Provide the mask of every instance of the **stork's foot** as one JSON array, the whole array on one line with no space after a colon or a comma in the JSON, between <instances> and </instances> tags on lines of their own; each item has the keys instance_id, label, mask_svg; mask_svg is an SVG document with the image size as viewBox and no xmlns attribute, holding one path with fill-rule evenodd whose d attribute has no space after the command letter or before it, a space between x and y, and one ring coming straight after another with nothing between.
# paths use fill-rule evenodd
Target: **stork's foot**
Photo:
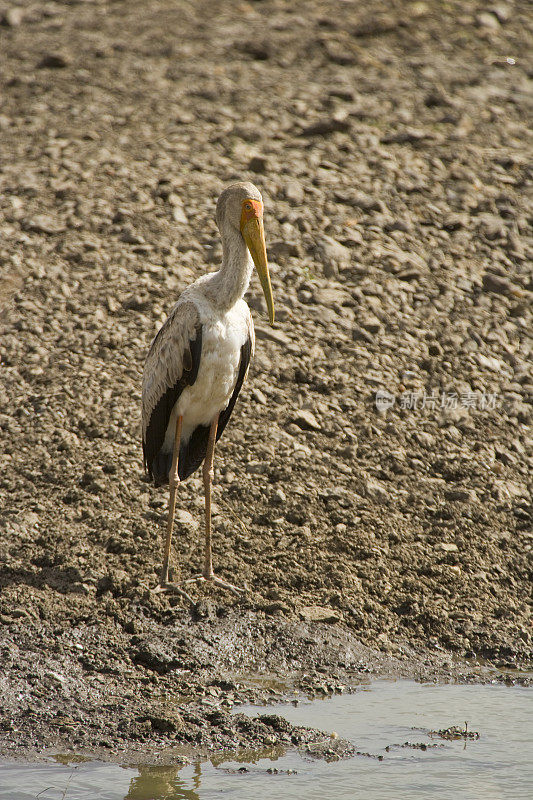
<instances>
[{"instance_id":1,"label":"stork's foot","mask_svg":"<svg viewBox=\"0 0 533 800\"><path fill-rule=\"evenodd\" d=\"M245 589L236 586L218 577L213 573L207 574L199 574L187 579L183 582L184 584L197 583L210 583L225 589L239 595L245 592Z\"/></svg>"},{"instance_id":2,"label":"stork's foot","mask_svg":"<svg viewBox=\"0 0 533 800\"><path fill-rule=\"evenodd\" d=\"M178 594L188 601L191 605L195 603L189 594L174 583L170 582L168 571L162 571L158 585L152 590L154 594L166 592Z\"/></svg>"}]
</instances>

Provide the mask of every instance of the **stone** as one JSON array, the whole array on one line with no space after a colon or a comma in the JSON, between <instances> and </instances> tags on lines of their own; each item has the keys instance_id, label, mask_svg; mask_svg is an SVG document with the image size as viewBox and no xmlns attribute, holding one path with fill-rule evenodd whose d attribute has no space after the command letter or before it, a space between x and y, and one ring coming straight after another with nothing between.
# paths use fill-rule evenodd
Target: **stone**
<instances>
[{"instance_id":1,"label":"stone","mask_svg":"<svg viewBox=\"0 0 533 800\"><path fill-rule=\"evenodd\" d=\"M377 334L381 330L382 324L378 318L371 314L361 314L357 316L357 320L360 326L367 331L372 334Z\"/></svg>"},{"instance_id":2,"label":"stone","mask_svg":"<svg viewBox=\"0 0 533 800\"><path fill-rule=\"evenodd\" d=\"M484 291L506 295L513 295L513 286L510 280L504 277L489 272L485 272L482 277L482 285Z\"/></svg>"},{"instance_id":3,"label":"stone","mask_svg":"<svg viewBox=\"0 0 533 800\"><path fill-rule=\"evenodd\" d=\"M338 622L342 619L342 615L340 613L329 608L316 605L318 606L306 606L299 609L299 614L302 620L309 622L334 623Z\"/></svg>"},{"instance_id":4,"label":"stone","mask_svg":"<svg viewBox=\"0 0 533 800\"><path fill-rule=\"evenodd\" d=\"M267 244L267 251L269 259L274 261L278 261L278 259L285 259L289 257L297 257L301 253L297 243L277 240Z\"/></svg>"},{"instance_id":5,"label":"stone","mask_svg":"<svg viewBox=\"0 0 533 800\"><path fill-rule=\"evenodd\" d=\"M45 214L39 214L28 219L24 220L23 224L25 229L29 231L51 235L57 234L66 231L66 226L53 217Z\"/></svg>"},{"instance_id":6,"label":"stone","mask_svg":"<svg viewBox=\"0 0 533 800\"><path fill-rule=\"evenodd\" d=\"M291 339L282 331L276 328L266 327L256 324L255 329L256 338L262 340L269 340L279 344L287 346L292 344Z\"/></svg>"},{"instance_id":7,"label":"stone","mask_svg":"<svg viewBox=\"0 0 533 800\"><path fill-rule=\"evenodd\" d=\"M324 235L318 239L316 247L317 256L323 264L324 274L328 277L332 277L341 269L351 264L351 253L349 249L328 235Z\"/></svg>"},{"instance_id":8,"label":"stone","mask_svg":"<svg viewBox=\"0 0 533 800\"><path fill-rule=\"evenodd\" d=\"M44 55L38 64L38 68L50 68L57 69L66 68L71 63L70 59L66 54L60 53L49 53Z\"/></svg>"},{"instance_id":9,"label":"stone","mask_svg":"<svg viewBox=\"0 0 533 800\"><path fill-rule=\"evenodd\" d=\"M364 482L364 491L366 496L378 503L390 501L390 495L387 489L377 480L373 478L367 478Z\"/></svg>"},{"instance_id":10,"label":"stone","mask_svg":"<svg viewBox=\"0 0 533 800\"><path fill-rule=\"evenodd\" d=\"M467 227L469 223L469 218L467 214L463 213L449 213L443 218L442 226L445 230L452 231Z\"/></svg>"},{"instance_id":11,"label":"stone","mask_svg":"<svg viewBox=\"0 0 533 800\"><path fill-rule=\"evenodd\" d=\"M129 227L125 227L122 232L120 236L120 240L125 243L135 245L140 245L145 243L145 239L140 235L136 233L133 229Z\"/></svg>"},{"instance_id":12,"label":"stone","mask_svg":"<svg viewBox=\"0 0 533 800\"><path fill-rule=\"evenodd\" d=\"M456 552L458 552L459 549L457 545L453 543L447 543L441 542L436 545L436 548L441 550L447 553Z\"/></svg>"},{"instance_id":13,"label":"stone","mask_svg":"<svg viewBox=\"0 0 533 800\"><path fill-rule=\"evenodd\" d=\"M335 198L340 202L359 208L367 212L374 211L383 211L385 207L383 202L369 194L355 189L343 189L335 190L334 193Z\"/></svg>"},{"instance_id":14,"label":"stone","mask_svg":"<svg viewBox=\"0 0 533 800\"><path fill-rule=\"evenodd\" d=\"M254 388L251 393L254 400L262 405L267 405L268 401L267 397L265 395L260 389L256 388Z\"/></svg>"},{"instance_id":15,"label":"stone","mask_svg":"<svg viewBox=\"0 0 533 800\"><path fill-rule=\"evenodd\" d=\"M488 11L484 11L476 14L476 23L478 27L493 30L498 30L500 27L500 23L496 15Z\"/></svg>"},{"instance_id":16,"label":"stone","mask_svg":"<svg viewBox=\"0 0 533 800\"><path fill-rule=\"evenodd\" d=\"M188 219L182 206L178 205L172 206L172 217L175 222L181 224L188 224Z\"/></svg>"},{"instance_id":17,"label":"stone","mask_svg":"<svg viewBox=\"0 0 533 800\"><path fill-rule=\"evenodd\" d=\"M337 132L346 132L350 130L350 123L348 119L344 119L340 117L332 117L326 119L320 120L306 127L301 131L300 135L305 137L320 136L325 136Z\"/></svg>"},{"instance_id":18,"label":"stone","mask_svg":"<svg viewBox=\"0 0 533 800\"><path fill-rule=\"evenodd\" d=\"M300 409L290 420L304 430L320 430L321 426L314 414L310 411L305 409Z\"/></svg>"},{"instance_id":19,"label":"stone","mask_svg":"<svg viewBox=\"0 0 533 800\"><path fill-rule=\"evenodd\" d=\"M22 8L18 7L12 7L3 12L0 18L0 24L4 26L13 28L18 27L22 24L24 17L24 12Z\"/></svg>"},{"instance_id":20,"label":"stone","mask_svg":"<svg viewBox=\"0 0 533 800\"><path fill-rule=\"evenodd\" d=\"M248 168L249 170L259 174L263 174L267 173L268 169L269 163L268 159L264 156L253 156L250 160L248 164Z\"/></svg>"},{"instance_id":21,"label":"stone","mask_svg":"<svg viewBox=\"0 0 533 800\"><path fill-rule=\"evenodd\" d=\"M454 488L444 492L444 498L449 502L473 502L477 500L477 496L475 490L466 488Z\"/></svg>"},{"instance_id":22,"label":"stone","mask_svg":"<svg viewBox=\"0 0 533 800\"><path fill-rule=\"evenodd\" d=\"M303 188L299 181L291 180L286 183L284 190L285 197L288 201L296 204L300 204L304 202L305 194Z\"/></svg>"}]
</instances>

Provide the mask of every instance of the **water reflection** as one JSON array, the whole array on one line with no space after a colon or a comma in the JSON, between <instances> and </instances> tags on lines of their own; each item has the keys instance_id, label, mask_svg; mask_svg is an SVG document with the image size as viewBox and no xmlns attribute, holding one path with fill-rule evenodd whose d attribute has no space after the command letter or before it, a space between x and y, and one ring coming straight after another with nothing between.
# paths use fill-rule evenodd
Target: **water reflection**
<instances>
[{"instance_id":1,"label":"water reflection","mask_svg":"<svg viewBox=\"0 0 533 800\"><path fill-rule=\"evenodd\" d=\"M164 767L152 766L140 767L138 776L131 781L130 789L123 800L200 800L199 790L201 783L201 764L197 762L194 766L192 776L185 779L180 779L179 774L181 766Z\"/></svg>"}]
</instances>

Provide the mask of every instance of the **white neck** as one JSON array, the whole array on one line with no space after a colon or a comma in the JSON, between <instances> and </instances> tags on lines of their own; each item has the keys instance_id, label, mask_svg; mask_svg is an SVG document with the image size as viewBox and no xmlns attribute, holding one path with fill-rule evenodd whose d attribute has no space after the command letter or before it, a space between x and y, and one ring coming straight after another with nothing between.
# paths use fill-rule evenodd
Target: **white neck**
<instances>
[{"instance_id":1,"label":"white neck","mask_svg":"<svg viewBox=\"0 0 533 800\"><path fill-rule=\"evenodd\" d=\"M211 276L207 288L210 299L216 306L223 310L228 310L244 295L248 287L253 267L253 263L243 238L240 232L228 226L221 233L223 251L222 264L220 270Z\"/></svg>"}]
</instances>

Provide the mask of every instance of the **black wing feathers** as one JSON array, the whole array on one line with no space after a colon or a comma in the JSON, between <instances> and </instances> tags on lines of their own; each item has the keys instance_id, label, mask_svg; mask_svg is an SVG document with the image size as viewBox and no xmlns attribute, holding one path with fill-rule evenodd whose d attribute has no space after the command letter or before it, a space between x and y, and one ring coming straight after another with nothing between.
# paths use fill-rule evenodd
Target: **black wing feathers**
<instances>
[{"instance_id":1,"label":"black wing feathers","mask_svg":"<svg viewBox=\"0 0 533 800\"><path fill-rule=\"evenodd\" d=\"M198 468L205 458L209 432L209 426L198 426L193 432L187 444L180 449L178 468L180 480L184 480L188 477ZM236 384L228 405L219 415L216 440L219 440L231 415L246 375L252 352L252 342L249 336L241 348L241 354L238 374ZM167 481L170 468L170 464L167 470Z\"/></svg>"},{"instance_id":2,"label":"black wing feathers","mask_svg":"<svg viewBox=\"0 0 533 800\"><path fill-rule=\"evenodd\" d=\"M173 407L186 387L192 385L196 380L200 363L202 347L202 326L198 325L196 329L196 338L189 342L189 348L184 350L183 359L183 370L181 376L173 387L169 387L161 397L152 411L143 442L143 452L145 467L157 485L168 481L168 472L170 468L166 469L166 459L159 458L160 451L163 443ZM165 463L161 463L162 459Z\"/></svg>"}]
</instances>

